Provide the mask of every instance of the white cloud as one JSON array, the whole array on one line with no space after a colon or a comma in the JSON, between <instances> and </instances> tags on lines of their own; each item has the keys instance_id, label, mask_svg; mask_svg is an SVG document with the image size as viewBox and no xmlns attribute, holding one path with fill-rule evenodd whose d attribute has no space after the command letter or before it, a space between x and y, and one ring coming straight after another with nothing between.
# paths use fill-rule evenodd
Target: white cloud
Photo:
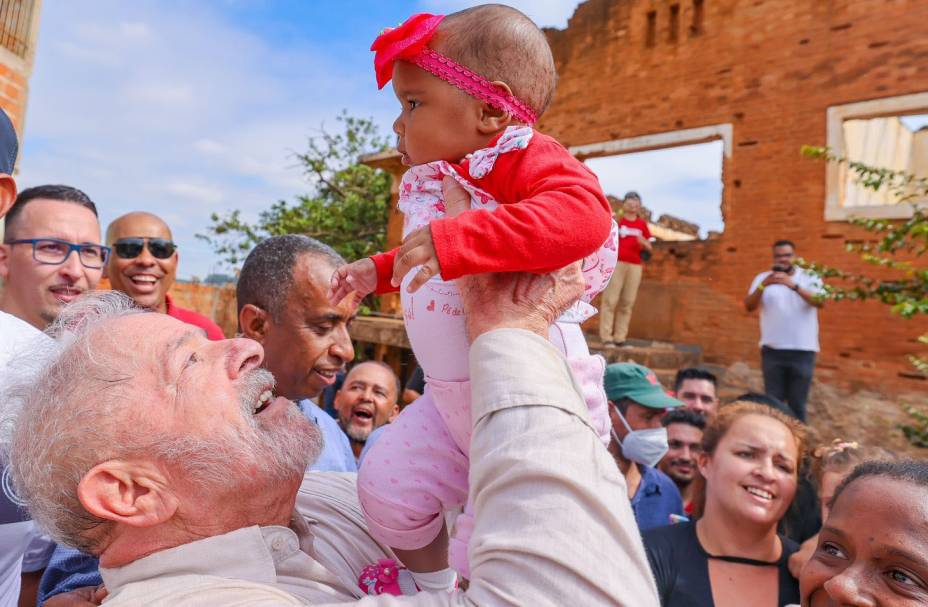
<instances>
[{"instance_id":1,"label":"white cloud","mask_svg":"<svg viewBox=\"0 0 928 607\"><path fill-rule=\"evenodd\" d=\"M182 83L172 83L161 81L157 82L129 82L123 92L131 102L144 104L148 103L163 106L177 106L181 109L186 109L196 96L192 84Z\"/></svg>"},{"instance_id":2,"label":"white cloud","mask_svg":"<svg viewBox=\"0 0 928 607\"><path fill-rule=\"evenodd\" d=\"M165 192L175 195L180 198L195 202L214 204L223 200L223 193L216 188L195 183L183 181L172 181L165 185Z\"/></svg>"},{"instance_id":3,"label":"white cloud","mask_svg":"<svg viewBox=\"0 0 928 607\"><path fill-rule=\"evenodd\" d=\"M206 138L196 140L193 144L194 149L206 155L217 155L226 151L225 146L213 140Z\"/></svg>"},{"instance_id":4,"label":"white cloud","mask_svg":"<svg viewBox=\"0 0 928 607\"><path fill-rule=\"evenodd\" d=\"M149 39L151 33L149 28L145 23L137 22L123 22L119 24L118 33L125 38L134 39L145 40Z\"/></svg>"},{"instance_id":5,"label":"white cloud","mask_svg":"<svg viewBox=\"0 0 928 607\"><path fill-rule=\"evenodd\" d=\"M292 152L305 150L306 139L325 120L334 128L334 117L345 107L354 115L374 115L383 126L389 125L391 99L371 86L370 71L344 69L344 59L328 48L315 49L311 40L296 40L286 45L262 38L225 19L216 5L185 3L122 2L118 0L89 0L81 3L59 2L44 4L35 69L31 83L19 186L64 182L85 190L97 202L104 225L122 213L143 208L167 217L184 218L173 230L185 253L179 274L204 276L216 261L194 235L208 227L210 212L238 208L249 218L281 199L291 199L309 188L295 162Z\"/></svg>"},{"instance_id":6,"label":"white cloud","mask_svg":"<svg viewBox=\"0 0 928 607\"><path fill-rule=\"evenodd\" d=\"M573 15L576 8L581 2L580 0L508 0L500 3L511 6L521 11L531 18L539 27L553 27L561 29L566 28L568 19ZM420 0L419 4L423 11L444 14L487 3L479 0Z\"/></svg>"}]
</instances>

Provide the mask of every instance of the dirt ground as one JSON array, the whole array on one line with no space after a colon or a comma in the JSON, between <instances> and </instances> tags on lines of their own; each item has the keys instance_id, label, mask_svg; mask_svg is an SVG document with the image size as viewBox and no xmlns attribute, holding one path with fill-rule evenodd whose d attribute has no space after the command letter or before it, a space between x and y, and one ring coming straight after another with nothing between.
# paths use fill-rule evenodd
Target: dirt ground
<instances>
[{"instance_id":1,"label":"dirt ground","mask_svg":"<svg viewBox=\"0 0 928 607\"><path fill-rule=\"evenodd\" d=\"M928 449L913 447L904 437L897 425L911 421L902 406L910 405L928 412L928 385L925 392L904 394L897 397L888 398L875 391L848 391L814 380L808 405L808 420L816 440L830 442L834 437L882 447L905 457L928 458ZM760 371L740 362L728 366L722 375L719 398L726 402L749 390L763 392L763 379Z\"/></svg>"}]
</instances>

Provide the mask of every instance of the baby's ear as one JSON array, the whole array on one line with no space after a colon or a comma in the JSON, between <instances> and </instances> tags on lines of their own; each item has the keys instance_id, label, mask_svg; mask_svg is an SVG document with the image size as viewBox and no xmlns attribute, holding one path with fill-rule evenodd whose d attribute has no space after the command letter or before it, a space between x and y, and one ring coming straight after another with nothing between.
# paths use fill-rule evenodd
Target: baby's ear
<instances>
[{"instance_id":1,"label":"baby's ear","mask_svg":"<svg viewBox=\"0 0 928 607\"><path fill-rule=\"evenodd\" d=\"M481 114L477 129L484 135L492 135L504 129L513 122L513 117L507 112L491 105L483 101L481 105ZM505 82L499 81L495 81L491 84L495 86L503 93L511 95L511 89Z\"/></svg>"}]
</instances>

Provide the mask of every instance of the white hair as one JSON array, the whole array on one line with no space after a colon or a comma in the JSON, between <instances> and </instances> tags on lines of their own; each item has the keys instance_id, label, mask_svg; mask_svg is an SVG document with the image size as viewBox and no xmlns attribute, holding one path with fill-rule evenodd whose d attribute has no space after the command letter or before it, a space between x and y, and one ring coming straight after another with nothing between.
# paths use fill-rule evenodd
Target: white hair
<instances>
[{"instance_id":1,"label":"white hair","mask_svg":"<svg viewBox=\"0 0 928 607\"><path fill-rule=\"evenodd\" d=\"M110 447L101 441L107 427L112 401L103 397L130 377L118 375L96 352L87 336L107 320L142 313L130 298L118 291L88 293L64 308L58 318L45 332L50 339L36 340L9 363L0 390L0 443L10 464L15 492L26 503L33 518L55 538L83 547L76 537L101 522L85 512L77 497L77 485L85 473L98 462L101 448L110 451Z\"/></svg>"},{"instance_id":2,"label":"white hair","mask_svg":"<svg viewBox=\"0 0 928 607\"><path fill-rule=\"evenodd\" d=\"M266 427L252 412L252 405L273 377L265 370L252 370L238 381L245 428L220 427L208 438L176 435L140 422L145 407L159 398L159 393L141 393L132 380L153 369L152 362L134 359L124 346L99 328L117 318L146 312L135 307L131 299L117 291L86 294L68 306L46 332L51 338L18 358L11 369L26 369L25 360L42 360L40 369L11 373L0 389L0 447L9 460L15 491L28 508L33 518L55 539L88 552L98 553L114 523L88 513L78 499L78 484L93 467L106 460L142 457L172 465L189 481L204 489L219 488L229 492L231 479L256 476L276 482L300 474L321 450L321 434L295 409Z\"/></svg>"}]
</instances>

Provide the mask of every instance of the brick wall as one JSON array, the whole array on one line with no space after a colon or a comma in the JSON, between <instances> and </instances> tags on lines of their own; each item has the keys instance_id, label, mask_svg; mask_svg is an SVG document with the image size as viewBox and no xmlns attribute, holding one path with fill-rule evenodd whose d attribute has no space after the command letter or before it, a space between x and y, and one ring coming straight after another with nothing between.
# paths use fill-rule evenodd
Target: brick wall
<instances>
[{"instance_id":1,"label":"brick wall","mask_svg":"<svg viewBox=\"0 0 928 607\"><path fill-rule=\"evenodd\" d=\"M21 145L24 131L28 84L32 71L38 34L41 0L5 0L3 10L0 14L0 106L11 118L20 136Z\"/></svg>"},{"instance_id":2,"label":"brick wall","mask_svg":"<svg viewBox=\"0 0 928 607\"><path fill-rule=\"evenodd\" d=\"M556 99L539 126L569 147L726 123L733 125L733 153L724 163L722 211L726 229L719 239L705 242L660 244L646 269L631 336L702 344L708 360L723 363L745 360L757 365L758 322L740 304L754 275L771 265L770 243L779 237L795 240L799 255L854 271L865 268L843 249L846 241L862 235L846 223L824 221L825 165L800 157L802 144L826 145L826 109L832 105L928 91L928 4L922 0L783 0L759 2L732 0L589 0L578 8L565 31L547 30L560 76ZM890 316L885 305L845 303L828 305L821 315L822 349L819 378L892 390L925 389L926 381L912 378L905 355L918 349L913 337L928 330L928 322L903 321ZM671 29L673 5L678 7L676 33ZM703 13L693 27L697 9Z\"/></svg>"},{"instance_id":3,"label":"brick wall","mask_svg":"<svg viewBox=\"0 0 928 607\"><path fill-rule=\"evenodd\" d=\"M0 53L0 106L10 117L19 133L23 132L28 84L28 73L18 68L17 62L2 63L2 59L9 53Z\"/></svg>"}]
</instances>

